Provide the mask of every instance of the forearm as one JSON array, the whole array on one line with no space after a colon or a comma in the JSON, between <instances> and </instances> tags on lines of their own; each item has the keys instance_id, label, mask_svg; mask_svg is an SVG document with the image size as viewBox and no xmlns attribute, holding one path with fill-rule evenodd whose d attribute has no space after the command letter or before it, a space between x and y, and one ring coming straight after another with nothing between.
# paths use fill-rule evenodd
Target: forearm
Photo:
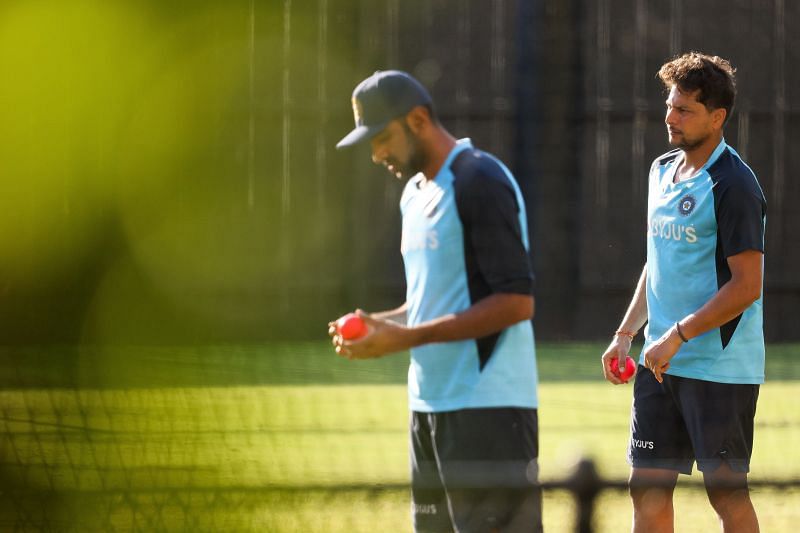
<instances>
[{"instance_id":1,"label":"forearm","mask_svg":"<svg viewBox=\"0 0 800 533\"><path fill-rule=\"evenodd\" d=\"M642 271L633 296L618 330L634 333L639 331L647 321L646 275L647 269L646 264Z\"/></svg>"},{"instance_id":2,"label":"forearm","mask_svg":"<svg viewBox=\"0 0 800 533\"><path fill-rule=\"evenodd\" d=\"M427 322L413 326L399 325L390 318L400 316L405 310L405 305L395 310L371 315L359 311L371 332L362 339L346 340L335 334L335 329L329 330L338 354L351 359L368 359L399 352L425 344L456 341L480 338L500 331L514 324L532 318L534 301L532 296L528 295L499 293L489 296L462 312L443 316Z\"/></svg>"},{"instance_id":3,"label":"forearm","mask_svg":"<svg viewBox=\"0 0 800 533\"><path fill-rule=\"evenodd\" d=\"M763 275L763 257L759 251L747 251L727 259L731 270L731 279L723 285L713 297L697 311L679 320L682 334L688 339L701 335L706 332L719 327L743 313L749 306L761 296Z\"/></svg>"},{"instance_id":4,"label":"forearm","mask_svg":"<svg viewBox=\"0 0 800 533\"><path fill-rule=\"evenodd\" d=\"M681 331L688 340L725 324L744 312L754 302L734 283L728 282L717 292L715 296L697 311L679 320Z\"/></svg>"},{"instance_id":5,"label":"forearm","mask_svg":"<svg viewBox=\"0 0 800 533\"><path fill-rule=\"evenodd\" d=\"M461 313L445 315L421 324L409 329L411 346L416 346L431 343L456 341L479 338L498 332L510 326L522 321L531 319L534 311L534 298L528 295L505 293L498 293L485 298Z\"/></svg>"},{"instance_id":6,"label":"forearm","mask_svg":"<svg viewBox=\"0 0 800 533\"><path fill-rule=\"evenodd\" d=\"M372 316L379 319L388 320L401 324L405 325L407 322L407 301L397 308L390 310L375 313L371 313Z\"/></svg>"}]
</instances>

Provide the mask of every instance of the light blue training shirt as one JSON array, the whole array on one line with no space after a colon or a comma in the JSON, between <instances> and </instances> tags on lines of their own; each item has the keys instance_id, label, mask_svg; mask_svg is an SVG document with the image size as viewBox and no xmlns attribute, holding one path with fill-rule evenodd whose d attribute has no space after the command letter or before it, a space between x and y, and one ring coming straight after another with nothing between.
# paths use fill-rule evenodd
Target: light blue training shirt
<instances>
[{"instance_id":1,"label":"light blue training shirt","mask_svg":"<svg viewBox=\"0 0 800 533\"><path fill-rule=\"evenodd\" d=\"M674 150L656 159L652 165L649 176L646 289L648 309L645 349L676 323L708 302L732 276L726 259L747 250L763 252L766 215L766 201L756 176L735 151L722 140L701 170L691 178L673 184L676 170L682 160L682 150ZM763 332L762 297L730 321L683 344L671 361L667 374L723 383L763 384L765 351Z\"/></svg>"},{"instance_id":2,"label":"light blue training shirt","mask_svg":"<svg viewBox=\"0 0 800 533\"><path fill-rule=\"evenodd\" d=\"M461 312L493 293L533 294L533 276L529 257L525 204L518 185L507 168L494 156L474 148L468 138L458 141L433 181L429 181L421 174L409 179L400 202L402 217L402 250L407 283L408 325L413 326L449 314ZM409 405L411 410L421 412L440 412L471 408L498 407L537 408L537 374L533 327L527 319L493 335L477 339L424 345L412 349L408 378Z\"/></svg>"}]
</instances>

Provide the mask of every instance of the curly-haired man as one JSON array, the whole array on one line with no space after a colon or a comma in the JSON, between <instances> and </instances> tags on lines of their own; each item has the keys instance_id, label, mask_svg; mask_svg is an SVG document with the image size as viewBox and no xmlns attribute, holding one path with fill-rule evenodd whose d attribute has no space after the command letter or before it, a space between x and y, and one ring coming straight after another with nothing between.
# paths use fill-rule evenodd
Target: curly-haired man
<instances>
[{"instance_id":1,"label":"curly-haired man","mask_svg":"<svg viewBox=\"0 0 800 533\"><path fill-rule=\"evenodd\" d=\"M747 480L753 441L754 418L759 388L764 379L764 347L762 317L763 262L766 201L755 174L723 139L723 128L732 111L736 93L734 71L727 60L692 51L664 64L658 74L668 93L665 119L669 143L675 149L655 159L649 173L647 260L628 310L602 359L605 378L616 385L622 382L610 365L627 357L633 337L646 322L645 341L635 380L628 459L631 465L630 490L634 508L633 532L673 531L672 495L679 473L690 474L695 461L703 476L710 503L719 516L724 532L758 531L758 520L749 495Z\"/></svg>"}]
</instances>

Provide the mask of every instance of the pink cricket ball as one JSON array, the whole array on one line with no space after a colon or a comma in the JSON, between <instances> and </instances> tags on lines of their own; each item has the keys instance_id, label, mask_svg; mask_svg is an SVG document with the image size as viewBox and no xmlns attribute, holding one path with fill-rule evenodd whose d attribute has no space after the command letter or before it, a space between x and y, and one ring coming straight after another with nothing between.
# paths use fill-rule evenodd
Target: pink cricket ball
<instances>
[{"instance_id":1,"label":"pink cricket ball","mask_svg":"<svg viewBox=\"0 0 800 533\"><path fill-rule=\"evenodd\" d=\"M354 340L363 337L367 332L367 327L363 320L357 315L353 313L349 313L338 320L336 326L338 332L344 340Z\"/></svg>"},{"instance_id":2,"label":"pink cricket ball","mask_svg":"<svg viewBox=\"0 0 800 533\"><path fill-rule=\"evenodd\" d=\"M610 366L611 372L616 375L625 383L633 376L636 370L636 365L631 357L626 357L625 366L624 371L620 373L618 365L618 359L616 358L612 359Z\"/></svg>"}]
</instances>

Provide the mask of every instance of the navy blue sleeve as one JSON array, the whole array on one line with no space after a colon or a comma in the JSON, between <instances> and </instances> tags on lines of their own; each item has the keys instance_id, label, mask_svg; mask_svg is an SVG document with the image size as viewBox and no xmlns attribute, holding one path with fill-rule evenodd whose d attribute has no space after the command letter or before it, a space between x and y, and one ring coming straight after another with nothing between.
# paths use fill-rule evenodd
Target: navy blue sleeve
<instances>
[{"instance_id":1,"label":"navy blue sleeve","mask_svg":"<svg viewBox=\"0 0 800 533\"><path fill-rule=\"evenodd\" d=\"M464 240L467 270L470 285L475 296L481 297L489 293L507 293L532 294L534 280L528 253L524 245L519 220L519 207L513 189L503 169L491 158L479 152L470 152L455 160L452 169L456 179L454 184L458 211L464 230Z\"/></svg>"},{"instance_id":2,"label":"navy blue sleeve","mask_svg":"<svg viewBox=\"0 0 800 533\"><path fill-rule=\"evenodd\" d=\"M747 250L756 250L763 253L765 249L764 242L766 204L760 190L748 187L738 181L730 184L721 191L717 204L717 220L719 235L723 256L727 258Z\"/></svg>"}]
</instances>

